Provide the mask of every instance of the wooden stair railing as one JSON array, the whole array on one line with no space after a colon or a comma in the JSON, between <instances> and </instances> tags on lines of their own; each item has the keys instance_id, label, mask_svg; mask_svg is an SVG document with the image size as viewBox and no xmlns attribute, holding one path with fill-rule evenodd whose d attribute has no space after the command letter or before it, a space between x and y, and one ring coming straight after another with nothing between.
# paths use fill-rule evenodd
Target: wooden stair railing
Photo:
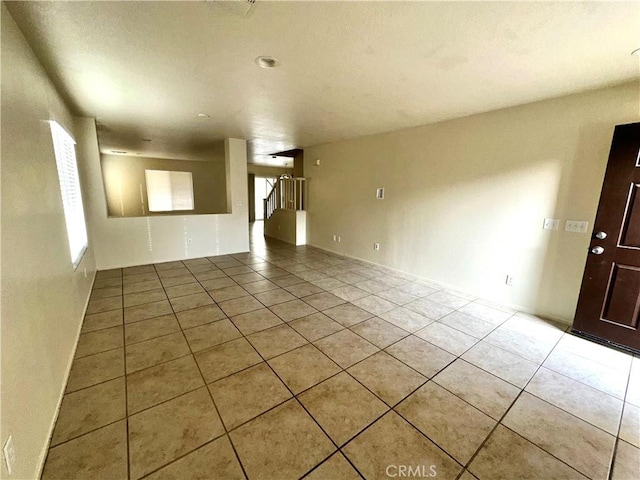
<instances>
[{"instance_id":1,"label":"wooden stair railing","mask_svg":"<svg viewBox=\"0 0 640 480\"><path fill-rule=\"evenodd\" d=\"M293 178L281 177L276 182L266 199L264 199L264 206L265 220L269 219L276 210L280 209L296 211L297 210L305 210L306 204L305 178Z\"/></svg>"}]
</instances>

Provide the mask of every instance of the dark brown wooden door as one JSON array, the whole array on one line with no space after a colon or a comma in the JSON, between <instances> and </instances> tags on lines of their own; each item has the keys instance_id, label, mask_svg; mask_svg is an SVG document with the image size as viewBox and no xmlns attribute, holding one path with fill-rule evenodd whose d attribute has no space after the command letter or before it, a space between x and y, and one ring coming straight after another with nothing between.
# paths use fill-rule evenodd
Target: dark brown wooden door
<instances>
[{"instance_id":1,"label":"dark brown wooden door","mask_svg":"<svg viewBox=\"0 0 640 480\"><path fill-rule=\"evenodd\" d=\"M573 327L574 331L587 334L640 351L640 123L616 126L614 134L584 274Z\"/></svg>"}]
</instances>

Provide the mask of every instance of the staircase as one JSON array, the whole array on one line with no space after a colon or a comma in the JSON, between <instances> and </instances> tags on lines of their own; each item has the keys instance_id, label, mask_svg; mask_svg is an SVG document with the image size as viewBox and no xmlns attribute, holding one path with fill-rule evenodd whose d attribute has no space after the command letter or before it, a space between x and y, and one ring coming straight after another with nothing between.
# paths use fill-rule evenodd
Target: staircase
<instances>
[{"instance_id":1,"label":"staircase","mask_svg":"<svg viewBox=\"0 0 640 480\"><path fill-rule=\"evenodd\" d=\"M280 177L276 182L270 193L264 201L264 236L275 238L294 245L306 245L306 179L297 177L293 178L287 177Z\"/></svg>"}]
</instances>

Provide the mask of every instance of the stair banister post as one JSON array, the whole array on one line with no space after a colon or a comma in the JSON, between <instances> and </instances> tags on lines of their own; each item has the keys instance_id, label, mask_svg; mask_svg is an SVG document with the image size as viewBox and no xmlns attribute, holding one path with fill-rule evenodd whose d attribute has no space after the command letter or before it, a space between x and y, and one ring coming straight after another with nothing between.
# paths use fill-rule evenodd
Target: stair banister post
<instances>
[{"instance_id":1,"label":"stair banister post","mask_svg":"<svg viewBox=\"0 0 640 480\"><path fill-rule=\"evenodd\" d=\"M276 209L281 207L282 200L281 199L281 185L282 179L278 179L276 185L276 196L277 202Z\"/></svg>"}]
</instances>

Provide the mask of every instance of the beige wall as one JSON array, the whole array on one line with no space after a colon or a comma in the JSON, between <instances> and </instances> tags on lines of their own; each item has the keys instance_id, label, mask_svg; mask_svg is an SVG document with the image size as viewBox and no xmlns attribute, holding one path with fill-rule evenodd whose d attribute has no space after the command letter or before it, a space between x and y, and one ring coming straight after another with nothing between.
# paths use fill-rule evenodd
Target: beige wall
<instances>
[{"instance_id":1,"label":"beige wall","mask_svg":"<svg viewBox=\"0 0 640 480\"><path fill-rule=\"evenodd\" d=\"M304 151L299 149L297 153L294 158L294 171L293 175L296 177L303 178L304 176Z\"/></svg>"},{"instance_id":2,"label":"beige wall","mask_svg":"<svg viewBox=\"0 0 640 480\"><path fill-rule=\"evenodd\" d=\"M126 266L249 251L248 227L246 141L241 139L225 139L225 170L227 178L227 201L232 213L224 214L155 216L149 217L107 217L107 207L104 193L95 122L92 118L80 118L76 123L78 150L82 153L86 164L88 201L87 214L90 232L93 238L97 266L99 270Z\"/></svg>"},{"instance_id":3,"label":"beige wall","mask_svg":"<svg viewBox=\"0 0 640 480\"><path fill-rule=\"evenodd\" d=\"M306 245L306 211L301 211L277 209L270 218L264 221L264 232L265 236L271 237L293 245Z\"/></svg>"},{"instance_id":4,"label":"beige wall","mask_svg":"<svg viewBox=\"0 0 640 480\"><path fill-rule=\"evenodd\" d=\"M638 84L627 85L565 97L411 129L360 138L305 149L305 175L309 180L308 238L310 244L371 261L459 288L475 295L567 322L573 319L590 235L542 230L544 217L589 221L592 229L614 125L640 121ZM385 187L385 200L375 200L376 187ZM504 285L507 273L516 279L513 287ZM341 243L332 242L332 234L341 235ZM381 251L373 251L374 242L381 243ZM311 160L321 159L321 166L313 166Z\"/></svg>"},{"instance_id":5,"label":"beige wall","mask_svg":"<svg viewBox=\"0 0 640 480\"><path fill-rule=\"evenodd\" d=\"M214 150L219 154L204 161L195 161L177 160L102 154L101 159L102 173L109 217L128 217L171 215L184 215L184 212L149 212L146 186L145 169L156 170L181 171L192 172L194 201L194 210L189 214L201 214L228 213L231 208L227 204L224 147ZM144 201L144 211L141 199L141 191Z\"/></svg>"},{"instance_id":6,"label":"beige wall","mask_svg":"<svg viewBox=\"0 0 640 480\"><path fill-rule=\"evenodd\" d=\"M1 44L2 66L1 89L1 158L2 256L1 273L1 386L0 441L3 446L10 434L13 438L16 455L15 470L10 478L31 479L38 477L68 373L95 270L91 235L89 248L75 273L71 262L51 135L47 120L55 120L74 134L73 119L3 4L1 8ZM4 459L1 463L1 478L8 478ZM85 172L80 168L83 191L86 197Z\"/></svg>"}]
</instances>

